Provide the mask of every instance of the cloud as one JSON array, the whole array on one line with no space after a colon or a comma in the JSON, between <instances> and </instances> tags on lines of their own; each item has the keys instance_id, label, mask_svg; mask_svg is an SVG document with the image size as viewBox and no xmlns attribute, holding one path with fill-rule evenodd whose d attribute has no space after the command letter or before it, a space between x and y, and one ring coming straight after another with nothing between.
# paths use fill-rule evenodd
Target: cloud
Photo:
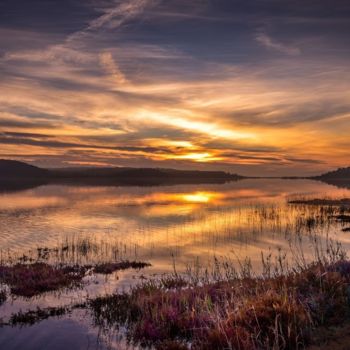
<instances>
[{"instance_id":1,"label":"cloud","mask_svg":"<svg viewBox=\"0 0 350 350\"><path fill-rule=\"evenodd\" d=\"M113 1L117 4L112 7L107 9L103 15L91 21L88 26L86 30L91 30L98 29L102 27L106 27L112 29L118 28L124 23L129 20L139 15L150 5L156 1L152 0L129 0L127 1L123 0L121 1Z\"/></svg>"},{"instance_id":2,"label":"cloud","mask_svg":"<svg viewBox=\"0 0 350 350\"><path fill-rule=\"evenodd\" d=\"M111 30L120 28L123 24L139 16L143 13L146 8L157 2L157 0L114 0L104 11L103 9L104 14L90 21L86 27L68 36L66 40L66 44L78 43L83 40L93 32L97 31L103 28Z\"/></svg>"},{"instance_id":3,"label":"cloud","mask_svg":"<svg viewBox=\"0 0 350 350\"><path fill-rule=\"evenodd\" d=\"M266 34L264 33L258 33L256 37L256 41L265 47L265 48L274 50L279 52L282 53L293 56L299 55L301 54L301 50L299 48L287 45L284 44L275 40Z\"/></svg>"},{"instance_id":4,"label":"cloud","mask_svg":"<svg viewBox=\"0 0 350 350\"><path fill-rule=\"evenodd\" d=\"M71 20L55 18L55 32L49 32L49 19L40 19L40 12L26 8L33 16L31 30L35 27L38 33L32 33L21 26L11 31L0 28L0 125L2 132L0 157L11 154L29 156L37 162L45 160L57 165L67 162L86 162L115 165L197 167L238 171L247 165L247 173L282 173L282 167L288 167L284 172L313 171L342 164L348 159L350 100L349 88L350 74L347 28L346 20L334 23L330 31L322 6L295 6L299 0L288 0L283 6L274 0L248 2L193 0L166 1L150 0L92 0L79 5L77 17L67 13ZM63 0L70 10L76 0ZM52 14L57 12L57 4L50 2L52 7ZM267 28L271 36L256 28ZM37 22L46 24L41 29ZM197 163L202 158L207 164Z\"/></svg>"},{"instance_id":5,"label":"cloud","mask_svg":"<svg viewBox=\"0 0 350 350\"><path fill-rule=\"evenodd\" d=\"M50 62L54 61L58 64L64 64L68 63L77 64L90 64L96 61L93 55L85 52L80 51L67 47L63 45L57 45L53 46L50 46L44 50L29 50L5 53L3 60L8 61L13 61L11 60L19 61L42 62Z\"/></svg>"},{"instance_id":6,"label":"cloud","mask_svg":"<svg viewBox=\"0 0 350 350\"><path fill-rule=\"evenodd\" d=\"M109 52L105 52L100 54L100 63L101 65L105 70L114 80L118 85L127 83L127 79L126 78L113 58L112 54Z\"/></svg>"}]
</instances>

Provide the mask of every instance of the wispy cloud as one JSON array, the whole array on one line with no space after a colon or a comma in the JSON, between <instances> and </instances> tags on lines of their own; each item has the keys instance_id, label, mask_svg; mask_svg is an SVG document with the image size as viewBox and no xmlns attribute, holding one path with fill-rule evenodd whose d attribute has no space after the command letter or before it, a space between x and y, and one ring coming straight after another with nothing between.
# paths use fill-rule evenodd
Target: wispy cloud
<instances>
[{"instance_id":1,"label":"wispy cloud","mask_svg":"<svg viewBox=\"0 0 350 350\"><path fill-rule=\"evenodd\" d=\"M109 52L105 52L100 54L100 63L101 65L105 70L113 79L118 85L121 85L127 83L127 79L121 71L115 60L113 58L112 54Z\"/></svg>"},{"instance_id":2,"label":"wispy cloud","mask_svg":"<svg viewBox=\"0 0 350 350\"><path fill-rule=\"evenodd\" d=\"M265 47L265 48L277 51L288 55L292 55L292 56L301 54L301 50L299 48L284 44L272 38L266 34L264 33L258 33L256 37L256 41Z\"/></svg>"},{"instance_id":3,"label":"wispy cloud","mask_svg":"<svg viewBox=\"0 0 350 350\"><path fill-rule=\"evenodd\" d=\"M129 20L139 15L149 6L153 3L155 3L155 0L129 0L125 1L123 0L121 1L114 1L114 5L107 9L103 15L91 21L86 29L89 30L97 29L103 27L114 29L120 27L124 23Z\"/></svg>"},{"instance_id":4,"label":"wispy cloud","mask_svg":"<svg viewBox=\"0 0 350 350\"><path fill-rule=\"evenodd\" d=\"M60 33L28 32L20 28L12 34L0 26L0 128L3 133L0 138L0 157L15 155L18 159L48 160L54 167L63 163L106 164L137 166L202 167L235 171L253 169L243 173L271 174L277 172L283 173L318 172L327 167L345 165L349 151L350 71L347 50L332 50L334 45L344 48L348 38L329 31L315 40L315 28L310 35L295 20L281 24L281 18L265 15L277 2L253 0L254 6L235 1L179 0L174 2L158 0L90 0L73 24ZM307 12L302 18L304 24L311 23ZM317 30L324 24L317 20ZM76 0L62 0L67 4ZM21 38L19 42L12 37Z\"/></svg>"},{"instance_id":5,"label":"wispy cloud","mask_svg":"<svg viewBox=\"0 0 350 350\"><path fill-rule=\"evenodd\" d=\"M147 8L159 1L160 0L113 0L110 4L103 12L105 12L100 16L90 21L87 26L80 30L68 36L65 43L73 43L82 40L91 33L103 28L108 29L117 29L129 21L141 15L145 10Z\"/></svg>"}]
</instances>

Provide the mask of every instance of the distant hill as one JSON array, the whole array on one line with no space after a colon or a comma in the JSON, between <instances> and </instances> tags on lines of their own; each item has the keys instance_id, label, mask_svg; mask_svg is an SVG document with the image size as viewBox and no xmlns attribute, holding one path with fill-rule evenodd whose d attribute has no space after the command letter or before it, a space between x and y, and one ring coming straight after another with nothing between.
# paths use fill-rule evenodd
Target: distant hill
<instances>
[{"instance_id":1,"label":"distant hill","mask_svg":"<svg viewBox=\"0 0 350 350\"><path fill-rule=\"evenodd\" d=\"M314 179L320 180L326 183L340 187L350 189L350 167L346 167L348 168L340 168L334 171L329 172L324 174L320 176L314 177Z\"/></svg>"},{"instance_id":2,"label":"distant hill","mask_svg":"<svg viewBox=\"0 0 350 350\"><path fill-rule=\"evenodd\" d=\"M9 160L0 159L0 179L7 180L16 179L41 178L45 178L48 174L48 170L39 168L19 161Z\"/></svg>"},{"instance_id":3,"label":"distant hill","mask_svg":"<svg viewBox=\"0 0 350 350\"><path fill-rule=\"evenodd\" d=\"M22 162L11 160L6 160L0 159L0 191L16 191L28 189L41 185L45 184L47 182L48 172L46 169L42 169Z\"/></svg>"},{"instance_id":4,"label":"distant hill","mask_svg":"<svg viewBox=\"0 0 350 350\"><path fill-rule=\"evenodd\" d=\"M104 185L108 186L115 185L151 185L184 184L224 183L230 181L235 181L241 179L241 176L220 171L177 170L173 169L149 168L125 168L121 167L113 168L76 168L42 169L22 162L9 160L0 160L0 184L14 184L22 186L29 183L72 184Z\"/></svg>"},{"instance_id":5,"label":"distant hill","mask_svg":"<svg viewBox=\"0 0 350 350\"><path fill-rule=\"evenodd\" d=\"M334 171L329 172L322 175L317 178L332 179L349 179L350 181L350 167L346 167L348 168L340 168Z\"/></svg>"}]
</instances>

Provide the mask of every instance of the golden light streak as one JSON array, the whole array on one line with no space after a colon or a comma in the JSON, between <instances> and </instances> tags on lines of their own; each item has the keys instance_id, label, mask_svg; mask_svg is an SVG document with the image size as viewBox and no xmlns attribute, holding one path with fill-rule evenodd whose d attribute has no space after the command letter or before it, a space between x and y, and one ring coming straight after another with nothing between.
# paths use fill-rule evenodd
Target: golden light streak
<instances>
[{"instance_id":1,"label":"golden light streak","mask_svg":"<svg viewBox=\"0 0 350 350\"><path fill-rule=\"evenodd\" d=\"M184 201L192 203L207 203L211 201L216 195L215 193L205 192L195 192L197 193L187 194L183 195L182 197Z\"/></svg>"},{"instance_id":2,"label":"golden light streak","mask_svg":"<svg viewBox=\"0 0 350 350\"><path fill-rule=\"evenodd\" d=\"M165 124L177 127L181 129L189 130L196 133L203 134L216 138L224 138L232 140L252 139L256 139L257 135L253 132L238 131L227 129L222 128L216 123L212 123L190 119L173 115L166 115L159 113L151 111L142 111L138 114L138 118L142 120L149 119L147 120L152 120L158 123Z\"/></svg>"},{"instance_id":3,"label":"golden light streak","mask_svg":"<svg viewBox=\"0 0 350 350\"><path fill-rule=\"evenodd\" d=\"M214 157L211 153L207 152L202 152L204 153L191 153L180 155L173 155L167 156L169 160L170 159L176 159L191 160L197 162L211 162L216 161L221 159L218 157Z\"/></svg>"}]
</instances>

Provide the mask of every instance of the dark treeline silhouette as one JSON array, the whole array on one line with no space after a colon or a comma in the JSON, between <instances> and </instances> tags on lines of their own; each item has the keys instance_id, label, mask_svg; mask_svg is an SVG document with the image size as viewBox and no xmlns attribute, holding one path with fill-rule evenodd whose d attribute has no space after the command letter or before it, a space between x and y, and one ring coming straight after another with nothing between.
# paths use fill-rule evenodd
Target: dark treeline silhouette
<instances>
[{"instance_id":1,"label":"dark treeline silhouette","mask_svg":"<svg viewBox=\"0 0 350 350\"><path fill-rule=\"evenodd\" d=\"M241 179L242 177L238 175L220 171L177 170L173 169L149 168L73 168L45 169L33 166L22 162L10 160L0 160L0 188L7 189L21 189L33 187L46 184L78 184L101 185L113 186L114 185L139 185L148 186L180 184L207 184L209 183L218 184Z\"/></svg>"},{"instance_id":2,"label":"dark treeline silhouette","mask_svg":"<svg viewBox=\"0 0 350 350\"><path fill-rule=\"evenodd\" d=\"M231 181L235 181L247 178L239 175L221 171L178 170L174 169L152 168L104 167L43 169L23 162L12 160L0 160L0 190L21 190L47 184L61 184L84 185L109 186L125 186L129 185L144 186L170 185L181 184L222 184ZM320 181L343 188L350 188L350 167L348 168L342 168L319 176L311 177L311 179ZM305 179L305 177L281 177L287 179Z\"/></svg>"}]
</instances>

